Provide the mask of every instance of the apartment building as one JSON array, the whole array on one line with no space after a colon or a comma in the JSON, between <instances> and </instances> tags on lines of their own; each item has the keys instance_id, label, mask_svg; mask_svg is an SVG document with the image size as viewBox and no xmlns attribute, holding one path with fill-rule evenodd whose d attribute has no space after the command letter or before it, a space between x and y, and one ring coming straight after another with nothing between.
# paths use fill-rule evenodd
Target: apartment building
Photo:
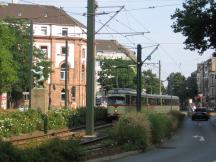
<instances>
[{"instance_id":1,"label":"apartment building","mask_svg":"<svg viewBox=\"0 0 216 162\"><path fill-rule=\"evenodd\" d=\"M86 41L86 27L78 21L72 17L67 14L63 9L52 6L42 5L16 4L12 3L2 5L0 8L0 19L4 19L8 17L11 17L19 19L25 19L32 20L33 24L33 31L34 45L44 51L52 62L52 68L53 72L50 76L47 82L46 86L49 91L50 107L52 108L63 107L65 98L65 71L66 63L65 64L66 39L68 42L68 62L69 72L68 70L69 78L68 84L69 100L69 106L73 108L81 107L86 105L86 56L87 58L86 50L87 46Z\"/></svg>"},{"instance_id":2,"label":"apartment building","mask_svg":"<svg viewBox=\"0 0 216 162\"><path fill-rule=\"evenodd\" d=\"M216 105L216 53L214 53L211 58L203 62L198 64L197 67L197 78L198 92L203 96L202 99L203 105L209 106L211 107L215 107Z\"/></svg>"}]
</instances>

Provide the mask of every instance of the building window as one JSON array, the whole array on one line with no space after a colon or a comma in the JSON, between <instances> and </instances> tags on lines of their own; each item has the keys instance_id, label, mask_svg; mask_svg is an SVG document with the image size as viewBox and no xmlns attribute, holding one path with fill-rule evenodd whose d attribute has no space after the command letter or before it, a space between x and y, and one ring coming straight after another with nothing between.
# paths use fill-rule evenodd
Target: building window
<instances>
[{"instance_id":1,"label":"building window","mask_svg":"<svg viewBox=\"0 0 216 162\"><path fill-rule=\"evenodd\" d=\"M47 35L47 27L41 27L41 34L43 35Z\"/></svg>"},{"instance_id":2,"label":"building window","mask_svg":"<svg viewBox=\"0 0 216 162\"><path fill-rule=\"evenodd\" d=\"M65 80L65 72L66 64L64 62L61 66L60 77L61 80ZM67 72L69 71L69 66L67 67L68 71ZM69 79L69 72L68 74L68 81Z\"/></svg>"},{"instance_id":3,"label":"building window","mask_svg":"<svg viewBox=\"0 0 216 162\"><path fill-rule=\"evenodd\" d=\"M82 67L81 71L82 69L81 73L82 77L81 76L82 80L85 80L85 65L82 65Z\"/></svg>"},{"instance_id":4,"label":"building window","mask_svg":"<svg viewBox=\"0 0 216 162\"><path fill-rule=\"evenodd\" d=\"M62 36L68 36L68 28L62 28Z\"/></svg>"},{"instance_id":5,"label":"building window","mask_svg":"<svg viewBox=\"0 0 216 162\"><path fill-rule=\"evenodd\" d=\"M61 94L61 100L65 100L65 89L62 89Z\"/></svg>"},{"instance_id":6,"label":"building window","mask_svg":"<svg viewBox=\"0 0 216 162\"><path fill-rule=\"evenodd\" d=\"M76 96L76 87L74 85L71 90L72 98L75 98Z\"/></svg>"},{"instance_id":7,"label":"building window","mask_svg":"<svg viewBox=\"0 0 216 162\"><path fill-rule=\"evenodd\" d=\"M46 54L48 54L48 47L46 46L41 46L40 49Z\"/></svg>"},{"instance_id":8,"label":"building window","mask_svg":"<svg viewBox=\"0 0 216 162\"><path fill-rule=\"evenodd\" d=\"M86 58L85 57L86 50L84 49L82 49L82 58Z\"/></svg>"}]
</instances>

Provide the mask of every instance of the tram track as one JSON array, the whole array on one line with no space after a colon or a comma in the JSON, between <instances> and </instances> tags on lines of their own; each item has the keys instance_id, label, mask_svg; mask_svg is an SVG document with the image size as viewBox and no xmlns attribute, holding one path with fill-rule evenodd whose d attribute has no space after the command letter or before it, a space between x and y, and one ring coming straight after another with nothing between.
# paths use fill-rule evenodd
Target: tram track
<instances>
[{"instance_id":1,"label":"tram track","mask_svg":"<svg viewBox=\"0 0 216 162\"><path fill-rule=\"evenodd\" d=\"M44 140L57 138L65 140L71 138L76 138L85 139L83 138L85 135L85 126L79 126L81 127L71 128L72 129L67 128L58 130L52 130L47 132L47 134L45 134L41 132L29 134L25 136L15 137L10 138L3 140L11 143L15 146L16 146L20 147L28 145L30 143L36 143L38 144L44 141ZM95 131L97 131L108 128L113 126L113 124L112 123L108 123L102 122L104 123L97 123L95 126ZM87 140L81 140L81 144L84 145L86 145L103 139L103 137L97 138L98 137L94 138L94 141L93 138L84 138Z\"/></svg>"}]
</instances>

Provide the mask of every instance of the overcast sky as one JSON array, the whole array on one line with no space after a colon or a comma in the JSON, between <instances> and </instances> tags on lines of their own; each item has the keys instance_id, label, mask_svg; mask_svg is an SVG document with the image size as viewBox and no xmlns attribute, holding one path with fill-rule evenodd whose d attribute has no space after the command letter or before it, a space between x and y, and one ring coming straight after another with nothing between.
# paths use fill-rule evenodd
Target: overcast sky
<instances>
[{"instance_id":1,"label":"overcast sky","mask_svg":"<svg viewBox=\"0 0 216 162\"><path fill-rule=\"evenodd\" d=\"M157 63L161 59L162 67L162 80L165 80L168 75L172 72L180 72L187 77L190 76L191 72L195 71L198 63L210 58L212 51L208 51L201 57L197 52L193 52L184 49L183 42L185 38L180 34L173 33L171 26L174 21L169 18L175 11L176 8L181 8L182 4L185 0L97 0L98 7L96 19L96 31L111 17L123 6L125 7L101 30L100 33L114 33L112 34L97 34L96 39L114 39L132 50L136 51L135 47L140 44L144 47L152 46L158 43L160 44L159 49L152 55L151 60L147 63ZM85 16L87 4L87 0L41 0L25 1L18 0L18 3L49 5L53 5L58 7L62 7L68 14L77 19L86 25L87 18ZM151 47L149 48L143 48L142 52L143 56L144 60L150 52L155 48ZM154 65L145 65L143 69L152 69L156 73L158 73L158 64ZM135 32L150 32L143 35L133 35ZM127 35L116 34L118 33L128 33ZM10 1L4 0L4 2L12 2Z\"/></svg>"}]
</instances>

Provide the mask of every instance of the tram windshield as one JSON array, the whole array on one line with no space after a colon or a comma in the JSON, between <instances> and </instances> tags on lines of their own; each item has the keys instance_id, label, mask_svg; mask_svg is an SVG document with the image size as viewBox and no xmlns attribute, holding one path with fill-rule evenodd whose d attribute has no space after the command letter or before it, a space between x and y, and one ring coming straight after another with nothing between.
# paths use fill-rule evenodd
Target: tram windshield
<instances>
[{"instance_id":1,"label":"tram windshield","mask_svg":"<svg viewBox=\"0 0 216 162\"><path fill-rule=\"evenodd\" d=\"M108 105L113 105L126 104L125 99L125 97L117 96L111 96L113 97L109 97L108 100Z\"/></svg>"}]
</instances>

